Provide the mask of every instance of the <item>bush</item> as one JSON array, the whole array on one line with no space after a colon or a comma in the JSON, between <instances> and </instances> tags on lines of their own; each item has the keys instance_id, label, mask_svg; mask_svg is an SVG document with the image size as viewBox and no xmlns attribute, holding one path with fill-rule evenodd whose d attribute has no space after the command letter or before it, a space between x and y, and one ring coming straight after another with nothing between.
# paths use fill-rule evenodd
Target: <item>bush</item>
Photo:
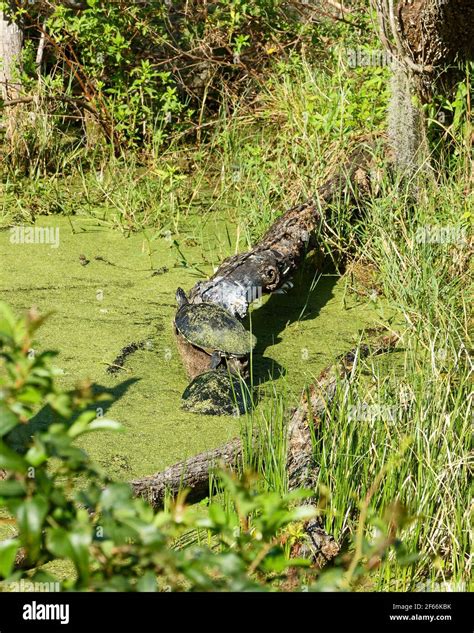
<instances>
[{"instance_id":1,"label":"bush","mask_svg":"<svg viewBox=\"0 0 474 633\"><path fill-rule=\"evenodd\" d=\"M221 102L222 95L229 86L238 84L239 90L269 62L278 51L299 46L303 38L315 35L310 23L287 2L280 0L260 0L251 3L240 0L205 2L139 2L86 0L88 2L37 2L33 4L17 3L17 19L24 24L26 37L23 65L23 84L28 89L41 94L44 99L54 104L55 113L65 117L63 126L70 127L70 117L79 115L91 137L90 116L105 136L117 145L142 146L153 141L154 136L188 128L190 124L201 124L207 109L215 110ZM38 83L37 49L41 34L44 34L44 51L41 65L42 75Z\"/></svg>"}]
</instances>

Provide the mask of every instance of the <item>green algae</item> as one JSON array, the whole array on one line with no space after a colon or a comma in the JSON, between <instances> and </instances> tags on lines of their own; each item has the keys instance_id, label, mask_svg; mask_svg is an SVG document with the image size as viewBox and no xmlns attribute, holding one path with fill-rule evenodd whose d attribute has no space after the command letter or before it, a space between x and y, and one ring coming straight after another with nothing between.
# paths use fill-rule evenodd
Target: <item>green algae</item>
<instances>
[{"instance_id":1,"label":"green algae","mask_svg":"<svg viewBox=\"0 0 474 633\"><path fill-rule=\"evenodd\" d=\"M37 335L37 350L55 349L60 351L55 364L63 370L58 382L66 389L88 378L97 389L111 394L113 402L105 414L122 423L125 432L92 434L81 440L81 446L115 478L125 480L155 472L181 459L216 446L239 434L239 418L199 415L181 410L181 396L188 383L174 340L173 319L176 312L175 292L178 285L188 289L199 279L198 268L211 273L209 250L224 251L225 238L216 232L217 222L209 222L203 230L192 217L180 238L180 255L173 247L169 236L135 233L128 237L86 217L49 217L38 218L39 226L59 228L59 246L54 248L47 244L11 244L9 231L0 231L0 296L20 312L35 306L41 313L53 312ZM259 386L264 398L268 387L281 385L296 400L303 387L340 353L354 345L361 329L374 324L377 314L370 302L361 303L345 294L345 281L333 276L322 277L310 292L311 274L310 270L301 274L294 289L287 295L274 295L252 310L247 327L256 335L258 342L252 356L253 384ZM123 369L112 376L105 371L123 347L132 341L145 341L146 345L127 359ZM204 240L184 239L187 231L191 236L201 232Z\"/></svg>"}]
</instances>

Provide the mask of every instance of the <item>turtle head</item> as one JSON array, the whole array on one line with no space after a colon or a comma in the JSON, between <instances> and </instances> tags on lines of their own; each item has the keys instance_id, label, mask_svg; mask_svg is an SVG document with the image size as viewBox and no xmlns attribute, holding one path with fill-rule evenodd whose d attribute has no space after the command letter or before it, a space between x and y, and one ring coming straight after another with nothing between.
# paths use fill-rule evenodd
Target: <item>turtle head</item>
<instances>
[{"instance_id":1,"label":"turtle head","mask_svg":"<svg viewBox=\"0 0 474 633\"><path fill-rule=\"evenodd\" d=\"M187 296L184 290L180 287L178 287L175 295L178 306L179 307L181 307L189 303Z\"/></svg>"}]
</instances>

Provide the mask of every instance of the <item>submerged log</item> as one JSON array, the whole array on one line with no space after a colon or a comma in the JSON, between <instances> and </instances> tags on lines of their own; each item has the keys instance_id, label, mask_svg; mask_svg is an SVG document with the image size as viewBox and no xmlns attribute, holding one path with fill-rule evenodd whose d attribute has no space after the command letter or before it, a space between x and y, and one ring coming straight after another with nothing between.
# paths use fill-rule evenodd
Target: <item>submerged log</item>
<instances>
[{"instance_id":1,"label":"submerged log","mask_svg":"<svg viewBox=\"0 0 474 633\"><path fill-rule=\"evenodd\" d=\"M325 230L325 221L330 210L335 204L356 205L371 191L370 173L372 162L371 147L362 145L350 153L342 167L319 188L315 196L304 203L290 209L279 218L256 245L250 251L227 258L209 280L198 282L189 293L189 298L192 303L208 302L219 304L235 316L244 317L251 302L265 293L271 293L281 288L298 267L308 251L321 245Z\"/></svg>"},{"instance_id":2,"label":"submerged log","mask_svg":"<svg viewBox=\"0 0 474 633\"><path fill-rule=\"evenodd\" d=\"M319 377L304 393L300 404L292 413L288 424L287 467L289 489L312 486L317 467L314 462L312 437L316 431L336 392L337 385L340 380L350 375L359 359L393 350L397 340L397 336L383 336L368 344L361 345L340 357L338 361L324 370ZM204 452L174 465L159 473L135 480L131 484L135 495L145 498L155 507L161 507L167 495L174 498L180 490L189 489L187 500L194 503L210 495L215 469L224 467L235 470L242 467L243 447L241 439L237 438L213 450Z\"/></svg>"}]
</instances>

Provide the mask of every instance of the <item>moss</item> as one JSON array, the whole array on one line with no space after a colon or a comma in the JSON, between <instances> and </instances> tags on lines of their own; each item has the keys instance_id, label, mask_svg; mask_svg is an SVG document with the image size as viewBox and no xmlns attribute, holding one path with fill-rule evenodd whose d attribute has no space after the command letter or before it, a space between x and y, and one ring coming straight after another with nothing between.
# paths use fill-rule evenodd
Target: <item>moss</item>
<instances>
[{"instance_id":1,"label":"moss","mask_svg":"<svg viewBox=\"0 0 474 633\"><path fill-rule=\"evenodd\" d=\"M82 446L116 478L127 479L152 473L195 453L212 448L238 434L240 426L239 418L191 414L181 409L181 396L188 383L175 343L172 323L176 311L175 290L179 286L189 289L197 281L196 266L211 272L202 249L191 241L181 244L181 252L191 264L187 268L177 265L176 255L166 239L154 238L155 249L150 255L148 248L149 241L139 232L127 238L86 218L73 218L74 233L67 218L49 217L38 220L39 225L59 228L60 241L58 249L45 244L10 244L8 231L0 231L0 251L2 262L0 285L1 296L19 311L35 306L43 313L53 312L37 335L37 350L54 349L60 351L55 363L64 371L58 381L68 389L81 380L90 379L98 390L108 390L115 400L106 415L121 422L126 432L91 434L82 439ZM373 323L375 313L365 304L343 304L344 282L327 276L308 294L309 281L303 276L289 295L274 295L251 313L250 327L259 339L252 358L254 381L265 392L265 386L284 381L295 401L304 385L338 354L352 345L360 328ZM145 346L126 359L123 370L111 376L105 369L131 341L146 341ZM214 234L212 227L205 237L206 246L214 240L222 244L221 237ZM158 267L169 271L159 275L152 274Z\"/></svg>"}]
</instances>

